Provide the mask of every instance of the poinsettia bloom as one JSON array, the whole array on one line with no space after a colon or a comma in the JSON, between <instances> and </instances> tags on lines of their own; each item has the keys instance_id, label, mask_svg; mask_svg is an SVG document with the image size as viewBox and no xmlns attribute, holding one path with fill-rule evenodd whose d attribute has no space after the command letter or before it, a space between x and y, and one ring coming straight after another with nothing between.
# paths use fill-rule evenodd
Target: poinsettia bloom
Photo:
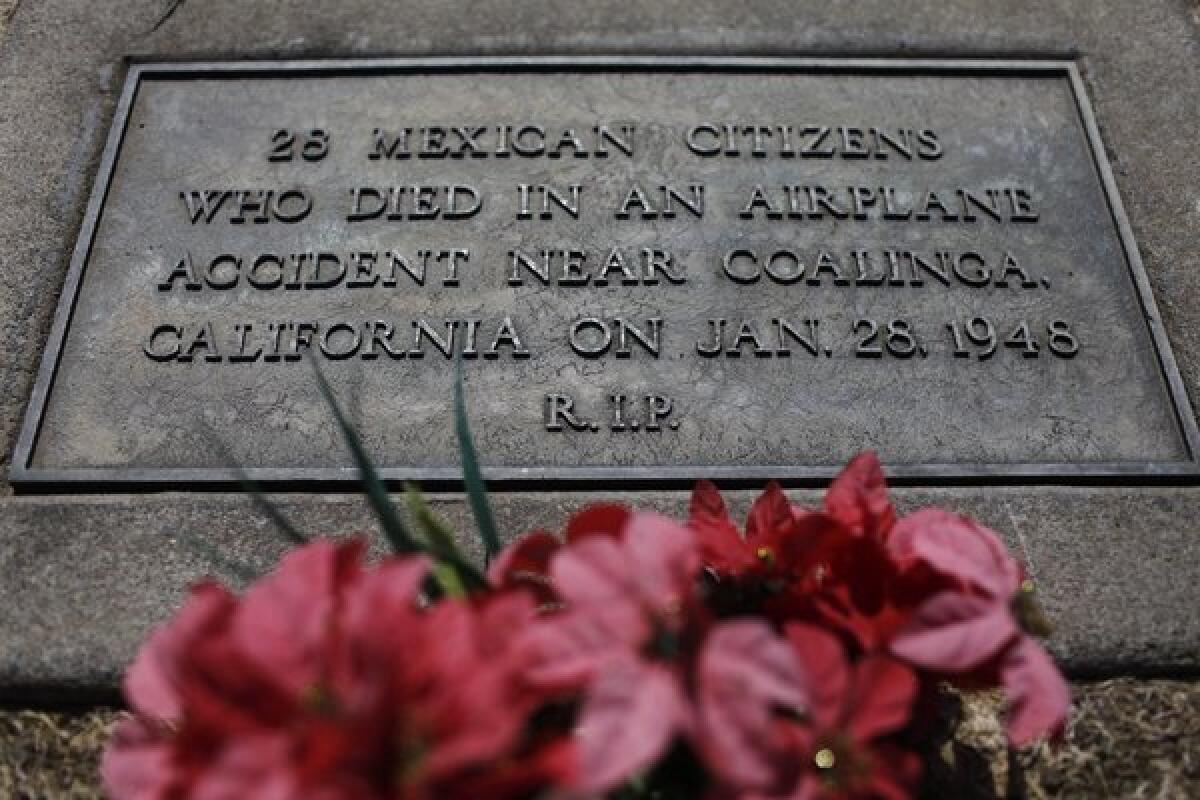
<instances>
[{"instance_id":1,"label":"poinsettia bloom","mask_svg":"<svg viewBox=\"0 0 1200 800\"><path fill-rule=\"evenodd\" d=\"M541 606L551 607L560 601L550 581L548 573L550 560L562 547L560 539L549 532L538 530L526 534L511 543L500 552L489 565L487 575L490 585L500 589L525 589L533 595Z\"/></svg>"},{"instance_id":2,"label":"poinsettia bloom","mask_svg":"<svg viewBox=\"0 0 1200 800\"><path fill-rule=\"evenodd\" d=\"M720 576L739 578L753 577L760 580L787 579L802 574L816 564L820 551L830 532L827 520L797 514L778 484L772 481L752 505L747 517L744 536L740 533L716 487L708 481L700 481L695 485L691 499L688 525L696 534L705 566Z\"/></svg>"},{"instance_id":3,"label":"poinsettia bloom","mask_svg":"<svg viewBox=\"0 0 1200 800\"><path fill-rule=\"evenodd\" d=\"M904 598L895 595L899 573L885 545L896 519L878 457L871 451L857 456L832 482L821 509L811 510L791 505L777 484L772 483L754 503L747 518L745 536L740 535L714 485L701 481L693 492L689 522L701 544L706 568L716 577L712 603L719 614L765 614L776 621L809 620L844 631L865 651L880 650L906 617Z\"/></svg>"},{"instance_id":4,"label":"poinsettia bloom","mask_svg":"<svg viewBox=\"0 0 1200 800\"><path fill-rule=\"evenodd\" d=\"M548 607L560 602L549 576L549 562L563 545L564 541L544 530L534 530L511 542L495 559L488 569L488 581L497 588L523 588L532 592L541 606ZM565 544L570 544L590 536L619 537L633 511L624 505L604 503L586 506L569 518L565 533Z\"/></svg>"},{"instance_id":5,"label":"poinsettia bloom","mask_svg":"<svg viewBox=\"0 0 1200 800\"><path fill-rule=\"evenodd\" d=\"M704 564L708 587L708 606L720 617L735 617L750 614L764 614L778 621L794 618L810 607L809 596L827 574L826 566L838 533L831 522L816 515L799 517L779 486L772 481L753 503L747 517L744 536L737 530L716 487L705 480L695 485L692 495L688 525L695 532Z\"/></svg>"},{"instance_id":6,"label":"poinsettia bloom","mask_svg":"<svg viewBox=\"0 0 1200 800\"><path fill-rule=\"evenodd\" d=\"M933 571L903 570L889 543L898 528L896 512L891 502L882 467L875 452L867 451L854 458L830 485L820 510L793 508L798 520L814 525L823 519L828 525L819 555L819 579L808 584L790 584L790 596L776 603L776 618L804 620L844 633L862 653L886 652L892 638L908 621L917 605L949 583Z\"/></svg>"},{"instance_id":7,"label":"poinsettia bloom","mask_svg":"<svg viewBox=\"0 0 1200 800\"><path fill-rule=\"evenodd\" d=\"M126 693L135 716L122 725L105 757L103 772L108 792L119 800L191 797L206 800L242 798L476 798L482 785L490 797L523 797L569 773L575 759L565 743L532 739L525 734L540 698L521 679L520 653L499 639L498 628L533 617L533 602L524 595L498 594L479 607L448 599L428 608L419 607L418 592L428 570L424 559L393 559L371 570L361 565L362 543L315 542L288 555L274 573L254 584L240 600L213 584L200 584L177 617L150 638L127 675Z\"/></svg>"},{"instance_id":8,"label":"poinsettia bloom","mask_svg":"<svg viewBox=\"0 0 1200 800\"><path fill-rule=\"evenodd\" d=\"M969 519L936 509L925 509L903 519L897 524L889 545L896 558L911 569L930 569L953 583L924 601L892 642L891 651L908 662L936 672L984 683L1002 682L1006 688L1010 704L1007 733L1017 747L1046 736L1061 735L1069 709L1069 688L1050 657L1021 626L1032 627L1030 588L1021 569L995 533Z\"/></svg>"},{"instance_id":9,"label":"poinsettia bloom","mask_svg":"<svg viewBox=\"0 0 1200 800\"><path fill-rule=\"evenodd\" d=\"M530 626L527 641L537 656L529 678L542 686L585 691L577 729L580 752L579 789L588 792L605 792L655 762L677 735L691 730L691 708L679 674L677 654L691 644L698 611L695 585L701 562L691 532L668 518L646 512L631 515L618 536L583 536L555 554L549 570L556 589L565 602L565 609Z\"/></svg>"},{"instance_id":10,"label":"poinsettia bloom","mask_svg":"<svg viewBox=\"0 0 1200 800\"><path fill-rule=\"evenodd\" d=\"M797 658L788 643L764 621L747 618L727 622L713 630L705 642L696 667L701 749L714 772L727 784L744 788L767 788L777 782L776 761L780 754L775 741L778 713L788 713L798 718L809 711L811 698Z\"/></svg>"},{"instance_id":11,"label":"poinsettia bloom","mask_svg":"<svg viewBox=\"0 0 1200 800\"><path fill-rule=\"evenodd\" d=\"M882 466L875 451L864 451L851 460L832 482L823 500L824 513L853 535L870 537L882 540L887 538L896 520L896 515L890 499ZM796 509L799 514L810 513L803 509Z\"/></svg>"},{"instance_id":12,"label":"poinsettia bloom","mask_svg":"<svg viewBox=\"0 0 1200 800\"><path fill-rule=\"evenodd\" d=\"M884 541L896 519L881 466L875 452L867 451L856 457L833 480L825 496L823 509L811 510L791 505L779 485L772 481L752 506L747 518L744 536L740 534L715 486L706 480L696 484L691 500L689 522L701 544L705 565L718 573L737 577L752 573L790 575L811 568L827 555L827 549L842 540L863 537Z\"/></svg>"},{"instance_id":13,"label":"poinsettia bloom","mask_svg":"<svg viewBox=\"0 0 1200 800\"><path fill-rule=\"evenodd\" d=\"M920 775L920 759L893 742L890 737L909 722L918 681L910 669L886 656L871 655L851 665L838 638L819 628L799 623L786 626L786 641L752 621L710 638L699 667L701 717L705 724L708 762L722 785L722 795L743 800L863 800L907 798ZM742 704L736 702L737 687L743 690Z\"/></svg>"},{"instance_id":14,"label":"poinsettia bloom","mask_svg":"<svg viewBox=\"0 0 1200 800\"><path fill-rule=\"evenodd\" d=\"M920 778L921 764L919 757L888 738L908 724L919 684L914 673L902 664L883 655L870 655L850 665L840 642L828 632L810 625L792 624L785 631L807 681L811 698L810 733L793 739L805 768L791 795L796 800L815 800L819 798L904 800Z\"/></svg>"}]
</instances>

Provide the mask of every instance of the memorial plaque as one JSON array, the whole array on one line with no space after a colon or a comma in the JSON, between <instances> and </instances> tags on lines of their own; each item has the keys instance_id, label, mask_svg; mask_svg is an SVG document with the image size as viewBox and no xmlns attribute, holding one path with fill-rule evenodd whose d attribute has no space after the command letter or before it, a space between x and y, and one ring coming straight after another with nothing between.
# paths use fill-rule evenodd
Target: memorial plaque
<instances>
[{"instance_id":1,"label":"memorial plaque","mask_svg":"<svg viewBox=\"0 0 1200 800\"><path fill-rule=\"evenodd\" d=\"M30 488L230 484L234 462L256 479L287 486L355 480L351 460L315 384L313 360L329 379L388 478L452 483L459 473L451 413L456 358L461 360L472 423L489 478L529 486L592 481L647 483L713 478L820 481L862 447L877 447L899 481L1151 479L1195 475L1196 430L1076 69L1070 62L790 59L529 58L135 65L131 68L12 466L12 484Z\"/></svg>"}]
</instances>

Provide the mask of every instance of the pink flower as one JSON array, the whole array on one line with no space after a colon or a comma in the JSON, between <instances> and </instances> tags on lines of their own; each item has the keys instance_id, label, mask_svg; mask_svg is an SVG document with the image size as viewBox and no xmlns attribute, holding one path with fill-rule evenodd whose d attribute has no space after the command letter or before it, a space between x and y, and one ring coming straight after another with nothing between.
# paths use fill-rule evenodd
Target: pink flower
<instances>
[{"instance_id":1,"label":"pink flower","mask_svg":"<svg viewBox=\"0 0 1200 800\"><path fill-rule=\"evenodd\" d=\"M536 663L529 673L531 680L544 687L583 690L584 698L577 728L580 752L579 788L586 792L604 792L660 758L676 735L692 728L691 707L679 674L677 655L691 645L697 608L694 587L701 563L690 531L664 517L645 513L632 515L617 537L602 535L581 537L555 555L549 566L554 585L567 608L532 625L528 639L536 654Z\"/></svg>"},{"instance_id":2,"label":"pink flower","mask_svg":"<svg viewBox=\"0 0 1200 800\"><path fill-rule=\"evenodd\" d=\"M808 713L811 703L810 691L799 662L788 643L766 623L755 619L741 619L725 623L711 633L703 647L696 668L701 750L714 773L729 785L749 789L767 789L777 782L778 760L781 754L775 741L779 714L784 713L799 717Z\"/></svg>"},{"instance_id":3,"label":"pink flower","mask_svg":"<svg viewBox=\"0 0 1200 800\"><path fill-rule=\"evenodd\" d=\"M211 687L203 665L192 659L193 650L203 641L225 637L237 599L221 587L207 581L194 587L190 596L171 624L159 629L146 642L126 674L124 684L126 698L135 716L120 723L103 760L102 771L107 792L114 797L144 800L185 796L209 759L209 742L202 736L191 736L186 747L172 747L172 740L182 742L181 726L185 707L184 686L195 686L187 692L196 703L219 702L224 689L218 675L212 676ZM260 702L269 700L265 693L258 698ZM212 697L200 690L210 689Z\"/></svg>"},{"instance_id":4,"label":"pink flower","mask_svg":"<svg viewBox=\"0 0 1200 800\"><path fill-rule=\"evenodd\" d=\"M1007 730L1010 740L1019 747L1045 736L1058 737L1064 729L1069 707L1069 688L1053 662L1037 642L1022 629L1023 613L1031 602L1021 566L1013 560L996 534L968 519L936 509L927 509L910 515L898 523L889 545L896 558L910 570L931 570L953 583L924 601L892 642L891 651L911 664L970 683L1004 683L1010 702Z\"/></svg>"},{"instance_id":5,"label":"pink flower","mask_svg":"<svg viewBox=\"0 0 1200 800\"><path fill-rule=\"evenodd\" d=\"M575 757L567 741L550 729L542 737L526 733L544 698L523 680L524 656L501 631L524 624L535 614L532 600L521 594L496 593L477 605L448 599L423 609L417 599L428 568L423 559L392 559L373 569L362 566L362 543L315 542L290 554L273 574L257 582L240 600L214 584L198 585L177 617L150 637L127 674L126 691L134 716L120 727L102 765L106 788L115 799L151 800L186 797L214 800L241 798L423 798L529 797L548 784L566 780Z\"/></svg>"}]
</instances>

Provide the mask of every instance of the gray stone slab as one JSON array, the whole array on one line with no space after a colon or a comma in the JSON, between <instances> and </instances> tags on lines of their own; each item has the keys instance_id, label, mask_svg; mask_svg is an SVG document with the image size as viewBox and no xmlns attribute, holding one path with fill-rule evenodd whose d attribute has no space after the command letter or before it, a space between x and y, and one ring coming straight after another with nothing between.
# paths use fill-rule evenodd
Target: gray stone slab
<instances>
[{"instance_id":1,"label":"gray stone slab","mask_svg":"<svg viewBox=\"0 0 1200 800\"><path fill-rule=\"evenodd\" d=\"M160 0L96 3L24 0L0 47L0 264L0 435L5 473L41 355L125 67L125 58L181 59L579 53L852 55L1077 56L1162 318L1190 395L1200 386L1200 160L1194 159L1194 135L1200 127L1200 46L1192 4L1183 0L1057 0L1036 4L971 0L837 3L698 0L637 5L603 1L566 9L557 3L385 4L365 2L261 4ZM170 539L177 530L208 532L223 548L267 562L280 548L242 498L187 493L162 496L3 498L0 502L0 625L0 681L10 695L38 689L59 695L110 686L146 626L161 618L180 596L182 583L206 570L202 561ZM1200 634L1196 618L1199 552L1195 532L1200 490L1189 488L976 488L904 491L905 502L929 499L979 514L1001 530L1021 537L1060 629L1054 646L1075 672L1200 670ZM496 499L509 529L560 519L579 497L566 493L504 494ZM346 497L287 497L295 511L323 529L365 524L362 508ZM655 493L630 499L680 508L682 495ZM451 516L462 522L461 501L449 499Z\"/></svg>"},{"instance_id":2,"label":"gray stone slab","mask_svg":"<svg viewBox=\"0 0 1200 800\"><path fill-rule=\"evenodd\" d=\"M451 358L461 352L486 475L515 482L691 479L696 473L747 480L825 478L869 442L899 478L1194 475L1195 428L1111 180L1076 68L1064 60L626 58L618 59L359 60L140 64L129 74L15 460L14 482L233 481L220 467L234 461L260 480L346 480L348 462L304 358L313 358L354 406L358 425L389 478L454 477L457 455L450 420Z\"/></svg>"},{"instance_id":3,"label":"gray stone slab","mask_svg":"<svg viewBox=\"0 0 1200 800\"><path fill-rule=\"evenodd\" d=\"M189 583L209 573L235 581L208 552L263 570L285 549L282 538L243 498L235 495L163 494L143 497L11 498L0 502L0 568L4 613L0 618L0 694L15 698L68 693L100 693L111 689L147 628L170 613ZM1125 672L1152 674L1195 670L1200 663L1200 567L1192 522L1200 506L1193 491L1182 489L1009 488L982 493L963 489L898 490L895 497L902 510L933 504L969 513L1004 534L1012 551L1025 560L1057 629L1048 644L1073 675L1088 676ZM613 499L615 493L505 493L493 498L498 523L506 538L534 528L561 529L571 510L586 502ZM306 532L336 534L370 530L377 550L381 547L369 512L357 497L276 495L277 505ZM623 501L681 516L686 511L687 493L635 492L621 495ZM470 511L459 496L433 494L430 504L460 531L470 530ZM742 517L754 492L740 491L729 495L734 513ZM796 502L819 503L819 491L794 491ZM468 535L462 543L478 557L478 543Z\"/></svg>"}]
</instances>

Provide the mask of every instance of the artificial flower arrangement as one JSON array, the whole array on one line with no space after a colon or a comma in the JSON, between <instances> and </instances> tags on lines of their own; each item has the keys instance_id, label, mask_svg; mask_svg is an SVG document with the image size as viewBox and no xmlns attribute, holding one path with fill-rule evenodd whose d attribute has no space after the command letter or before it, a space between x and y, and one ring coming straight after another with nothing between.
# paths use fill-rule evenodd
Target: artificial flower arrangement
<instances>
[{"instance_id":1,"label":"artificial flower arrangement","mask_svg":"<svg viewBox=\"0 0 1200 800\"><path fill-rule=\"evenodd\" d=\"M211 580L198 584L175 617L149 637L126 674L125 693L132 713L118 728L101 766L106 789L115 800L344 800L501 800L533 798L642 798L724 800L902 799L914 796L923 770L918 744L935 721L938 686L1003 687L1008 698L1007 734L1014 747L1062 735L1069 707L1067 684L1031 633L1042 628L1030 585L996 534L971 520L933 507L898 518L874 453L861 454L831 483L820 509L797 508L774 483L756 499L740 531L714 485L701 481L693 491L687 521L610 504L588 506L569 518L563 536L534 530L500 550L458 397L458 422L469 497L492 562L481 572L460 553L448 528L412 493L410 523L403 522L335 406L395 555L367 564L363 539L313 540L288 553L276 570L239 595Z\"/></svg>"}]
</instances>

